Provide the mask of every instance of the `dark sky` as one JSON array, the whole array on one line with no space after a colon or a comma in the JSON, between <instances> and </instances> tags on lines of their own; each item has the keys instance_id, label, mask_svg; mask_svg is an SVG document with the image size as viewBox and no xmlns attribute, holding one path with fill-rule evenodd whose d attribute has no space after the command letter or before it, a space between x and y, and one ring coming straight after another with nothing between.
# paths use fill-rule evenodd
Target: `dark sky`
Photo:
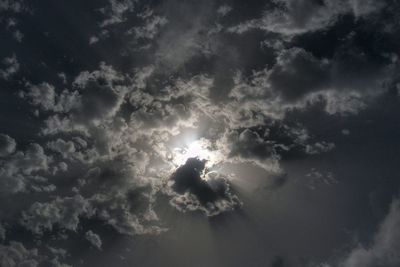
<instances>
[{"instance_id":1,"label":"dark sky","mask_svg":"<svg viewBox=\"0 0 400 267\"><path fill-rule=\"evenodd\" d=\"M400 3L394 0L201 0L77 0L61 1L39 0L0 0L0 267L67 267L71 266L118 267L399 267L400 257Z\"/></svg>"}]
</instances>

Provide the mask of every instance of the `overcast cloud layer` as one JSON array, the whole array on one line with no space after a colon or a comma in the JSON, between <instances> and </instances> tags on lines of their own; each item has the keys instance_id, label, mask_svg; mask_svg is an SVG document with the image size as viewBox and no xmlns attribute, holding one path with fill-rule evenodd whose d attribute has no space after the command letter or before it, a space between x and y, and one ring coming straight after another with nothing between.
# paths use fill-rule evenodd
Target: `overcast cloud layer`
<instances>
[{"instance_id":1,"label":"overcast cloud layer","mask_svg":"<svg viewBox=\"0 0 400 267\"><path fill-rule=\"evenodd\" d=\"M400 97L400 38L400 4L393 0L278 0L264 1L180 0L150 1L132 0L48 1L0 0L0 266L58 267L81 266L193 266L350 267L400 267Z\"/></svg>"}]
</instances>

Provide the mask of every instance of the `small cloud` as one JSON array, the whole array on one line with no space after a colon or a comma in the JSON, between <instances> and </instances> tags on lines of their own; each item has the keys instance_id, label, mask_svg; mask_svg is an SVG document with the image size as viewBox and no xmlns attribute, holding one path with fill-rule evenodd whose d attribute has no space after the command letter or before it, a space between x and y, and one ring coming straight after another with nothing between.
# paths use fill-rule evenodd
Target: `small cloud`
<instances>
[{"instance_id":1,"label":"small cloud","mask_svg":"<svg viewBox=\"0 0 400 267\"><path fill-rule=\"evenodd\" d=\"M9 136L5 134L0 134L0 157L4 157L8 156L14 152L16 148L16 143L14 139Z\"/></svg>"},{"instance_id":2,"label":"small cloud","mask_svg":"<svg viewBox=\"0 0 400 267\"><path fill-rule=\"evenodd\" d=\"M228 5L224 5L220 6L217 10L217 13L223 17L225 16L232 11L232 7Z\"/></svg>"},{"instance_id":3,"label":"small cloud","mask_svg":"<svg viewBox=\"0 0 400 267\"><path fill-rule=\"evenodd\" d=\"M101 251L102 243L101 239L99 235L94 233L94 232L90 230L86 232L85 235L86 240L87 240L95 247Z\"/></svg>"},{"instance_id":4,"label":"small cloud","mask_svg":"<svg viewBox=\"0 0 400 267\"><path fill-rule=\"evenodd\" d=\"M12 55L12 56L4 58L2 61L0 67L1 65L2 69L0 69L0 78L7 80L13 75L17 73L19 71L20 65L15 54Z\"/></svg>"},{"instance_id":5,"label":"small cloud","mask_svg":"<svg viewBox=\"0 0 400 267\"><path fill-rule=\"evenodd\" d=\"M91 36L89 40L89 44L91 45L97 43L99 40L100 39L96 36Z\"/></svg>"},{"instance_id":6,"label":"small cloud","mask_svg":"<svg viewBox=\"0 0 400 267\"><path fill-rule=\"evenodd\" d=\"M342 135L346 135L344 136L350 135L350 130L346 129L342 129L341 131Z\"/></svg>"}]
</instances>

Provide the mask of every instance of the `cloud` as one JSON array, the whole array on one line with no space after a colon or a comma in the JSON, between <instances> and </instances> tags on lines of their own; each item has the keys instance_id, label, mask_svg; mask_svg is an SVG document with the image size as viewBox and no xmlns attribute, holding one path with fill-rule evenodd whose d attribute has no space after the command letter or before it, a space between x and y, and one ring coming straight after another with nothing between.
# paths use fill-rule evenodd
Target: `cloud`
<instances>
[{"instance_id":1,"label":"cloud","mask_svg":"<svg viewBox=\"0 0 400 267\"><path fill-rule=\"evenodd\" d=\"M328 143L324 141L320 142L317 142L311 145L306 145L306 146L305 150L307 154L313 155L314 154L318 154L328 152L334 149L335 147L336 146L332 143Z\"/></svg>"},{"instance_id":2,"label":"cloud","mask_svg":"<svg viewBox=\"0 0 400 267\"><path fill-rule=\"evenodd\" d=\"M325 103L325 111L329 114L334 115L332 114L349 115L354 115L363 110L368 106L367 103L371 97L367 95L363 95L362 93L355 91L340 92L333 90L326 90L328 91L319 92L315 94L310 95L309 100L310 103Z\"/></svg>"},{"instance_id":3,"label":"cloud","mask_svg":"<svg viewBox=\"0 0 400 267\"><path fill-rule=\"evenodd\" d=\"M118 111L122 103L124 97L127 92L127 88L123 85L124 77L110 66L101 63L100 69L92 72L85 71L80 73L75 79L73 83L75 87L80 89L81 97L81 103L74 114L74 118L85 121L89 120L95 123L112 116Z\"/></svg>"},{"instance_id":4,"label":"cloud","mask_svg":"<svg viewBox=\"0 0 400 267\"><path fill-rule=\"evenodd\" d=\"M1 65L0 66L4 69L0 69L0 78L2 78L6 80L10 79L11 77L19 71L20 67L20 65L15 54L12 55L12 56L4 58L1 63Z\"/></svg>"},{"instance_id":5,"label":"cloud","mask_svg":"<svg viewBox=\"0 0 400 267\"><path fill-rule=\"evenodd\" d=\"M119 193L119 195L115 195L115 193L99 193L92 196L91 201L96 208L96 216L111 226L117 231L122 234L131 235L138 235L149 234L156 235L166 231L167 229L158 225L158 217L152 209L153 199L152 201L153 195L144 188L130 189L126 194Z\"/></svg>"},{"instance_id":6,"label":"cloud","mask_svg":"<svg viewBox=\"0 0 400 267\"><path fill-rule=\"evenodd\" d=\"M283 119L286 113L294 109L305 110L311 105L322 104L328 114L336 114L343 115L356 114L367 107L368 103L385 93L386 85L392 83L395 76L393 70L397 69L396 64L383 59L371 58L361 49L352 47L355 38L351 33L348 37L348 43L337 49L335 55L330 59L316 57L302 48L294 47L277 51L276 61L271 67L267 67L259 71L254 71L250 76L244 77L239 71L234 78L234 86L230 93L232 108L240 111L233 113L237 118L230 116L231 120L235 119L235 124L249 127L258 125L271 118L276 119Z\"/></svg>"},{"instance_id":7,"label":"cloud","mask_svg":"<svg viewBox=\"0 0 400 267\"><path fill-rule=\"evenodd\" d=\"M129 0L118 1L116 0L109 0L107 6L103 8L100 9L101 13L102 13L107 17L100 23L100 27L106 27L112 25L118 24L124 22L126 19L126 14L133 11L134 9L134 5L135 1Z\"/></svg>"},{"instance_id":8,"label":"cloud","mask_svg":"<svg viewBox=\"0 0 400 267\"><path fill-rule=\"evenodd\" d=\"M63 198L57 197L54 201L44 203L36 202L32 204L30 208L22 213L21 224L33 233L40 235L47 231L52 231L54 226L67 229L72 231L76 231L79 224L79 217L89 217L93 215L93 210L89 202L80 195L74 195L76 196Z\"/></svg>"},{"instance_id":9,"label":"cloud","mask_svg":"<svg viewBox=\"0 0 400 267\"><path fill-rule=\"evenodd\" d=\"M180 166L171 177L173 194L170 203L180 211L193 211L198 210L202 211L208 216L214 216L226 211L231 211L241 206L242 204L238 197L231 190L228 180L220 175L211 173L210 174L204 173L205 169L205 161L194 158L189 158L184 165Z\"/></svg>"},{"instance_id":10,"label":"cloud","mask_svg":"<svg viewBox=\"0 0 400 267\"><path fill-rule=\"evenodd\" d=\"M8 246L0 244L0 265L4 267L24 266L29 267L35 267L39 265L38 259L39 261L38 251L34 249L30 250L25 248L23 244L19 242L11 242Z\"/></svg>"},{"instance_id":11,"label":"cloud","mask_svg":"<svg viewBox=\"0 0 400 267\"><path fill-rule=\"evenodd\" d=\"M52 141L47 144L47 146L48 148L61 154L63 158L68 158L72 156L76 151L75 145L74 142L70 141L65 141L61 139L57 139L56 141Z\"/></svg>"},{"instance_id":12,"label":"cloud","mask_svg":"<svg viewBox=\"0 0 400 267\"><path fill-rule=\"evenodd\" d=\"M230 155L231 157L239 155L245 158L258 158L263 159L268 158L274 156L275 153L272 142L267 141L260 137L258 133L250 130L251 129L244 129L239 135L237 132L233 132L228 138L229 139L228 143L232 144L230 151Z\"/></svg>"},{"instance_id":13,"label":"cloud","mask_svg":"<svg viewBox=\"0 0 400 267\"><path fill-rule=\"evenodd\" d=\"M102 242L99 235L94 233L94 232L90 230L85 233L85 238L95 247L100 250L101 250Z\"/></svg>"},{"instance_id":14,"label":"cloud","mask_svg":"<svg viewBox=\"0 0 400 267\"><path fill-rule=\"evenodd\" d=\"M22 12L24 10L25 6L23 2L23 1L16 0L18 1L3 0L1 0L3 1L0 1L0 12L10 11L16 13Z\"/></svg>"},{"instance_id":15,"label":"cloud","mask_svg":"<svg viewBox=\"0 0 400 267\"><path fill-rule=\"evenodd\" d=\"M0 157L3 157L8 156L13 153L15 152L16 146L16 141L12 138L9 136L5 134L0 134Z\"/></svg>"},{"instance_id":16,"label":"cloud","mask_svg":"<svg viewBox=\"0 0 400 267\"><path fill-rule=\"evenodd\" d=\"M308 179L307 187L312 190L316 190L319 186L324 185L330 186L338 183L338 181L334 176L332 172L321 173L321 172L314 168L312 168L309 173L305 174Z\"/></svg>"},{"instance_id":17,"label":"cloud","mask_svg":"<svg viewBox=\"0 0 400 267\"><path fill-rule=\"evenodd\" d=\"M0 226L0 241L3 241L6 237L6 231L3 225L1 223Z\"/></svg>"},{"instance_id":18,"label":"cloud","mask_svg":"<svg viewBox=\"0 0 400 267\"><path fill-rule=\"evenodd\" d=\"M5 267L14 267L18 266L29 267L48 266L55 267L71 267L70 265L59 262L59 255L53 255L58 253L60 251L55 249L50 248L50 255L41 254L39 250L35 248L31 249L26 248L21 242L12 241L7 245L0 244L0 266ZM65 255L60 255L63 257Z\"/></svg>"},{"instance_id":19,"label":"cloud","mask_svg":"<svg viewBox=\"0 0 400 267\"><path fill-rule=\"evenodd\" d=\"M365 1L357 0L349 0L349 4L356 18L360 17L365 16L378 11L382 9L385 5L385 1L375 1L369 0Z\"/></svg>"},{"instance_id":20,"label":"cloud","mask_svg":"<svg viewBox=\"0 0 400 267\"><path fill-rule=\"evenodd\" d=\"M7 169L11 172L19 172L24 174L29 175L35 172L42 171L48 171L49 167L50 160L45 153L43 148L38 144L34 143L29 145L25 152L18 151L9 158L6 165L3 165L5 169Z\"/></svg>"},{"instance_id":21,"label":"cloud","mask_svg":"<svg viewBox=\"0 0 400 267\"><path fill-rule=\"evenodd\" d=\"M311 92L329 88L329 61L323 59L321 60L317 59L311 54L300 48L292 48L287 50L283 50L277 57L277 62L270 71L268 79L271 87L279 93L280 93L285 100L290 101L296 100Z\"/></svg>"},{"instance_id":22,"label":"cloud","mask_svg":"<svg viewBox=\"0 0 400 267\"><path fill-rule=\"evenodd\" d=\"M19 192L24 192L28 189L32 190L51 189L50 185L48 184L46 179L36 174L39 172L47 173L50 169L51 158L46 155L42 147L38 144L29 144L25 151L16 151L15 153L7 155L7 157L0 159L0 190L2 194L13 194Z\"/></svg>"},{"instance_id":23,"label":"cloud","mask_svg":"<svg viewBox=\"0 0 400 267\"><path fill-rule=\"evenodd\" d=\"M215 52L218 45L218 39L212 30L213 22L210 18L210 14L214 14L212 1L208 1L201 4L197 3L192 3L180 2L175 0L171 0L162 5L162 10L168 23L160 34L156 41L156 50L155 52L157 64L161 72L171 73L179 69L192 59L206 56L210 56Z\"/></svg>"},{"instance_id":24,"label":"cloud","mask_svg":"<svg viewBox=\"0 0 400 267\"><path fill-rule=\"evenodd\" d=\"M42 130L42 134L54 134L60 132L67 132L78 131L87 134L88 128L92 125L99 125L102 121L114 116L119 110L126 95L130 89L126 86L127 78L123 75L119 73L110 66L100 63L100 69L92 72L86 71L82 71L75 79L73 83L73 90L64 90L58 94L53 84L43 83L36 85L29 85L27 91L20 92L21 97L28 100L32 105L40 108L41 110L55 113L45 119L45 125Z\"/></svg>"},{"instance_id":25,"label":"cloud","mask_svg":"<svg viewBox=\"0 0 400 267\"><path fill-rule=\"evenodd\" d=\"M30 100L32 104L32 105L39 106L44 110L49 110L54 108L55 104L55 91L54 86L51 85L47 83L42 83L42 84L35 86L30 86L26 95ZM23 98L26 94L22 94Z\"/></svg>"},{"instance_id":26,"label":"cloud","mask_svg":"<svg viewBox=\"0 0 400 267\"><path fill-rule=\"evenodd\" d=\"M38 107L44 111L61 112L65 113L71 111L69 110L75 109L81 105L81 97L77 91L72 91L64 90L59 94L57 94L54 86L45 82L40 84L36 85L29 84L26 92L21 91L20 96L27 99L34 106Z\"/></svg>"},{"instance_id":27,"label":"cloud","mask_svg":"<svg viewBox=\"0 0 400 267\"><path fill-rule=\"evenodd\" d=\"M165 213L160 207L185 212L196 212L212 216L241 209L243 201L251 200L236 191L238 185L244 185L226 172L249 170L245 175L266 177L268 182L254 182L254 187L267 187L262 193L285 197L286 188L294 193L280 203L279 210L289 204L292 197L300 196L298 190L336 183L336 173L307 165L320 163L322 153L340 153L345 148L334 132L326 135L320 117L334 121L331 125L344 129L351 118L358 122L363 110L369 110L376 96L383 94L387 83L395 87L398 68L393 28L389 39L379 26L387 20L375 20L385 6L375 1L277 0L259 4L210 1L199 3L177 0L145 2L108 0L104 8L98 9L98 4L86 3L83 17L51 9L51 15L42 4L35 9L40 19L21 16L14 20L0 20L15 32L20 24L25 43L18 43L14 52L6 50L0 73L5 90L1 92L5 133L14 135L0 134L0 193L11 202L16 199L15 218L25 230L26 238L47 243L47 235L54 236L53 243L62 242L56 238L62 233L70 245L74 240L74 231L82 235L96 248L101 249L110 228L123 235L158 235L173 227L164 217ZM176 151L183 151L192 144L201 144L200 157L186 161L187 155L181 155L182 165L176 163ZM302 181L292 182L291 172L304 166L310 171ZM93 220L102 222L96 232L81 229ZM4 221L7 232L4 242L9 245L13 235L9 221ZM20 10L9 1L1 1L4 10ZM65 10L79 10L78 2L65 3ZM377 248L363 248L371 259ZM280 258L270 263L277 266L287 263ZM50 17L60 15L62 20L55 25ZM205 163L201 157L210 153L213 159ZM54 265L62 265L57 258L47 258ZM351 127L351 138L356 138L358 130ZM5 48L17 42L10 37ZM31 51L47 51L27 57ZM24 130L31 124L37 131ZM13 99L18 89L20 98Z\"/></svg>"},{"instance_id":28,"label":"cloud","mask_svg":"<svg viewBox=\"0 0 400 267\"><path fill-rule=\"evenodd\" d=\"M150 40L155 38L163 26L168 23L168 21L165 17L154 15L152 11L151 10L142 15L144 19L144 25L142 26L138 26L134 27L127 31L127 34L132 34L136 40L140 41L147 40L145 39Z\"/></svg>"},{"instance_id":29,"label":"cloud","mask_svg":"<svg viewBox=\"0 0 400 267\"><path fill-rule=\"evenodd\" d=\"M381 224L370 246L366 247L361 245L353 249L340 265L342 267L392 267L399 266L400 262L400 257L398 253L400 246L400 199L394 199L392 203L388 214Z\"/></svg>"},{"instance_id":30,"label":"cloud","mask_svg":"<svg viewBox=\"0 0 400 267\"><path fill-rule=\"evenodd\" d=\"M227 15L231 12L233 8L231 6L227 5L220 5L222 6L218 7L217 12L219 15L223 17Z\"/></svg>"},{"instance_id":31,"label":"cloud","mask_svg":"<svg viewBox=\"0 0 400 267\"><path fill-rule=\"evenodd\" d=\"M226 134L223 147L223 153L229 155L225 161L229 161L237 163L243 162L250 163L262 168L269 173L277 176L278 180L283 174L280 165L280 161L296 158L301 158L313 155L329 152L335 148L334 143L324 141L313 138L305 127L301 125L291 124L289 125L279 121L273 121L270 123L266 123L262 126L258 126L249 128L232 130Z\"/></svg>"},{"instance_id":32,"label":"cloud","mask_svg":"<svg viewBox=\"0 0 400 267\"><path fill-rule=\"evenodd\" d=\"M324 0L320 1L306 0L297 1L295 0L276 0L265 9L262 18L249 20L229 29L233 32L242 33L252 29L259 29L284 35L289 36L307 33L325 29L333 26L341 16L348 14L352 14L357 17L366 16L381 9L384 5L378 1L362 1L355 0L336 0L330 1Z\"/></svg>"}]
</instances>

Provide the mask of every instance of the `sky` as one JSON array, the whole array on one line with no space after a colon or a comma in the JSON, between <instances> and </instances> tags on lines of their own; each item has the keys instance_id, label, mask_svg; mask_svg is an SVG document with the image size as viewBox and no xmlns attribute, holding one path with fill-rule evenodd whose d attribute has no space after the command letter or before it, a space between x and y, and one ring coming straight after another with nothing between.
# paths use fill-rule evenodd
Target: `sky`
<instances>
[{"instance_id":1,"label":"sky","mask_svg":"<svg viewBox=\"0 0 400 267\"><path fill-rule=\"evenodd\" d=\"M400 2L393 0L118 0L57 1L43 0L0 0L0 267L133 267L243 267L400 267L400 60Z\"/></svg>"}]
</instances>

